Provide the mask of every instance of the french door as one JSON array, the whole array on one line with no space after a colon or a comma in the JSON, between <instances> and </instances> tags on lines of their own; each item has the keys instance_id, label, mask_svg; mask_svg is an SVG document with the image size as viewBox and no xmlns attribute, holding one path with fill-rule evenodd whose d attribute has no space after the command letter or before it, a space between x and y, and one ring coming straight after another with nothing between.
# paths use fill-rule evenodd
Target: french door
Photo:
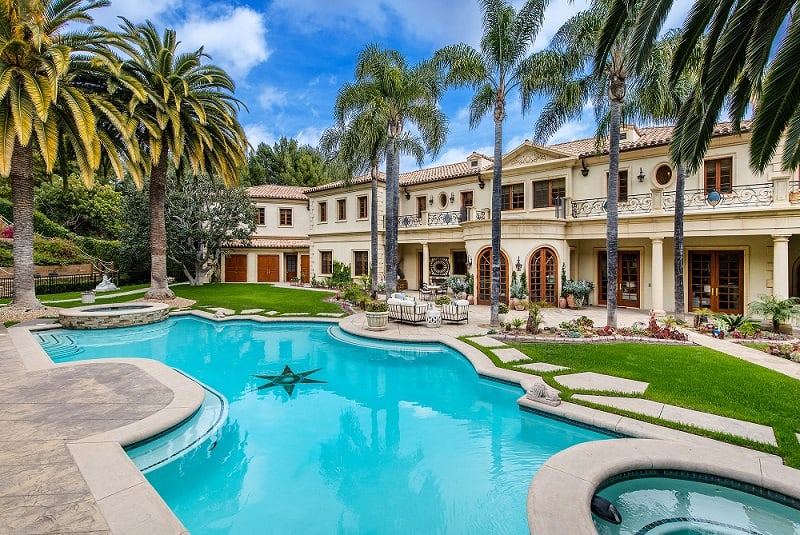
<instances>
[{"instance_id":1,"label":"french door","mask_svg":"<svg viewBox=\"0 0 800 535\"><path fill-rule=\"evenodd\" d=\"M491 304L491 293L492 251L490 248L485 250L479 255L478 274L478 283L477 304L486 305ZM508 290L507 283L508 279L507 268L507 261L504 254L500 254L500 302L508 302Z\"/></svg>"},{"instance_id":2,"label":"french door","mask_svg":"<svg viewBox=\"0 0 800 535\"><path fill-rule=\"evenodd\" d=\"M700 308L707 308L715 312L743 314L743 263L744 255L742 251L689 251L689 303L691 309Z\"/></svg>"},{"instance_id":3,"label":"french door","mask_svg":"<svg viewBox=\"0 0 800 535\"><path fill-rule=\"evenodd\" d=\"M623 307L640 308L640 296L641 278L640 253L636 251L618 251L618 267L617 276L618 280L617 297L617 305ZM607 291L608 287L607 270L607 256L605 251L599 253L599 259L598 263L599 269L598 279L600 282L598 300L598 304L607 304Z\"/></svg>"},{"instance_id":4,"label":"french door","mask_svg":"<svg viewBox=\"0 0 800 535\"><path fill-rule=\"evenodd\" d=\"M528 292L530 301L535 302L540 301L556 305L558 300L557 282L557 261L555 252L548 248L541 248L534 252L530 259L529 268L529 287Z\"/></svg>"}]
</instances>

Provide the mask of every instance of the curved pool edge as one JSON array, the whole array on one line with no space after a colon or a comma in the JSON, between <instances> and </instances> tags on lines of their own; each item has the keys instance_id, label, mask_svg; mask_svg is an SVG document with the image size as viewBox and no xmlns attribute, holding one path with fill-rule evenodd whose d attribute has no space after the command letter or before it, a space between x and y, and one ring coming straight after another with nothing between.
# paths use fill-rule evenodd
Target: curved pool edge
<instances>
[{"instance_id":1,"label":"curved pool edge","mask_svg":"<svg viewBox=\"0 0 800 535\"><path fill-rule=\"evenodd\" d=\"M551 457L535 475L528 492L527 511L530 530L538 535L561 535L565 525L570 525L574 533L597 534L590 510L591 499L601 485L613 476L629 471L667 469L708 474L761 487L800 500L800 472L775 461L775 456L717 442L713 447L661 439L626 438L580 444L569 448Z\"/></svg>"}]
</instances>

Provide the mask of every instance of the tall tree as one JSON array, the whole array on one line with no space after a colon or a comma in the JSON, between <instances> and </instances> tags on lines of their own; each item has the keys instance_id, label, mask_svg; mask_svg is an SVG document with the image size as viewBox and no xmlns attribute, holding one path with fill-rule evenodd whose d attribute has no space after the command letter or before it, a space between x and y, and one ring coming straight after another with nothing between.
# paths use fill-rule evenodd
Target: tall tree
<instances>
[{"instance_id":1,"label":"tall tree","mask_svg":"<svg viewBox=\"0 0 800 535\"><path fill-rule=\"evenodd\" d=\"M607 1L601 0L570 18L556 33L548 49L538 55L537 76L531 78L524 91L545 91L550 97L536 125L536 139L541 142L549 138L567 120L580 117L584 107L589 100L593 101L598 126L598 148L607 135L609 156L606 211L607 215L606 233L607 271L607 325L617 327L618 232L619 170L620 131L623 104L626 96L629 70L628 58L632 35L628 32L621 32L595 72L590 69L595 50L595 45L608 9Z\"/></svg>"},{"instance_id":2,"label":"tall tree","mask_svg":"<svg viewBox=\"0 0 800 535\"><path fill-rule=\"evenodd\" d=\"M327 183L332 180L345 178L338 171L337 167L325 167L324 162L324 156L316 149L308 145L300 145L297 140L282 137L279 141L270 146L260 143L256 149L248 158L248 166L251 174L250 183L255 185L262 184L276 184L296 186L315 186Z\"/></svg>"},{"instance_id":3,"label":"tall tree","mask_svg":"<svg viewBox=\"0 0 800 535\"><path fill-rule=\"evenodd\" d=\"M250 244L250 237L255 231L255 206L243 187L227 188L218 180L210 176L202 175L197 177L170 178L169 190L165 207L169 258L180 266L192 286L202 286L209 272L219 267L224 245L235 242L246 246Z\"/></svg>"},{"instance_id":4,"label":"tall tree","mask_svg":"<svg viewBox=\"0 0 800 535\"><path fill-rule=\"evenodd\" d=\"M454 86L470 86L475 92L470 104L470 127L476 127L484 116L492 111L494 122L494 162L492 184L491 221L492 229L492 270L490 319L491 325L498 325L498 307L500 294L502 160L503 122L506 116L506 99L509 93L517 89L534 70L534 57L531 53L531 48L543 22L547 0L527 0L518 13L504 0L480 0L483 28L480 51L464 43L448 46L436 52L435 59L438 67L444 70L446 84ZM522 92L523 114L530 106L530 100Z\"/></svg>"},{"instance_id":5,"label":"tall tree","mask_svg":"<svg viewBox=\"0 0 800 535\"><path fill-rule=\"evenodd\" d=\"M404 136L406 123L413 125L418 133L421 144L427 151L435 155L445 142L447 129L446 118L438 106L442 88L440 75L430 62L423 62L410 67L403 56L397 51L383 49L373 44L366 47L359 55L356 66L354 83L347 83L340 89L336 103L336 117L357 117L363 114L381 122L386 130L386 221L385 244L386 286L388 294L396 289L398 257L397 253L400 156L410 148Z\"/></svg>"},{"instance_id":6,"label":"tall tree","mask_svg":"<svg viewBox=\"0 0 800 535\"><path fill-rule=\"evenodd\" d=\"M246 165L246 137L237 117L240 101L233 96L234 84L228 73L215 65L202 63L207 57L202 48L189 53L177 53L178 42L174 30L166 29L161 36L151 22L136 25L124 18L119 33L106 32L114 48L120 50L129 58L122 64L122 72L138 82L145 92L145 98L131 94L129 109L144 156L140 161L144 172L149 174L151 266L151 285L145 297L155 299L169 299L175 297L167 283L167 247L164 208L168 165L171 161L180 174L185 166L191 168L193 174L214 173L228 186L238 181L240 169ZM122 89L117 98L125 98L126 92Z\"/></svg>"},{"instance_id":7,"label":"tall tree","mask_svg":"<svg viewBox=\"0 0 800 535\"><path fill-rule=\"evenodd\" d=\"M23 2L5 0L0 5L0 166L2 176L11 176L15 237L13 247L15 268L13 305L32 309L42 305L35 296L33 270L33 172L34 150L40 154L48 173L52 172L61 137L72 147L83 181L90 184L103 150L108 148L95 125L99 116L104 116L118 126L122 125L120 112L105 100L102 94L84 91L79 82L82 73L103 63L103 57L95 54L104 37L93 30L73 30L69 25L92 23L91 10L110 4L107 0L35 0ZM119 157L113 149L109 156L119 164Z\"/></svg>"},{"instance_id":8,"label":"tall tree","mask_svg":"<svg viewBox=\"0 0 800 535\"><path fill-rule=\"evenodd\" d=\"M800 17L794 16L799 2L782 0L696 0L684 22L681 45L671 64L673 81L681 75L699 41L706 39L699 82L682 107L674 133L671 149L673 161L685 163L692 173L699 168L711 138L715 124L726 105L732 120L737 124L747 113L752 97L756 97L754 121L751 128L751 167L762 172L772 160L782 136L786 136L782 164L786 169L800 167L800 79L796 76L798 55L800 51ZM645 62L675 0L642 0L641 10L631 11L630 0L611 0L611 4L597 48L596 65L600 65L619 36L629 26L633 25L634 65ZM784 25L787 29L784 39L779 40Z\"/></svg>"}]
</instances>

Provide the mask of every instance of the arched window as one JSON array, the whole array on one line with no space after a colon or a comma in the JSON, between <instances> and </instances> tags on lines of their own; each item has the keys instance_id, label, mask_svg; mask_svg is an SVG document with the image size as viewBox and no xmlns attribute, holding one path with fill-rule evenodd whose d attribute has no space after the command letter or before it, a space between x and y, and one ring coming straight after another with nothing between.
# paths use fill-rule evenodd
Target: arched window
<instances>
[{"instance_id":1,"label":"arched window","mask_svg":"<svg viewBox=\"0 0 800 535\"><path fill-rule=\"evenodd\" d=\"M549 248L541 248L534 252L530 259L529 268L529 286L528 293L530 302L542 301L553 305L557 304L558 299L557 276L557 258L555 252Z\"/></svg>"},{"instance_id":2,"label":"arched window","mask_svg":"<svg viewBox=\"0 0 800 535\"><path fill-rule=\"evenodd\" d=\"M478 263L478 273L477 304L488 305L491 303L491 288L492 252L491 248L487 248L480 253ZM500 260L500 279L501 283L500 292L500 302L508 302L508 284L507 261L505 256L501 251Z\"/></svg>"}]
</instances>

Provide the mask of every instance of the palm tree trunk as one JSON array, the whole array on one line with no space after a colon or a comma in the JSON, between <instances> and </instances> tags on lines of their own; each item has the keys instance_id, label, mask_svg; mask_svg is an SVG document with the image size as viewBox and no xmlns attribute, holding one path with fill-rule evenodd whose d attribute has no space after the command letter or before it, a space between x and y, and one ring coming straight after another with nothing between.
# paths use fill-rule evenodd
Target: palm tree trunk
<instances>
[{"instance_id":1,"label":"palm tree trunk","mask_svg":"<svg viewBox=\"0 0 800 535\"><path fill-rule=\"evenodd\" d=\"M371 169L371 237L370 266L372 295L374 299L378 289L378 195L378 168L375 164Z\"/></svg>"},{"instance_id":2,"label":"palm tree trunk","mask_svg":"<svg viewBox=\"0 0 800 535\"><path fill-rule=\"evenodd\" d=\"M35 295L33 247L34 234L33 223L34 201L32 168L33 166L32 149L30 145L24 147L15 139L11 163L10 177L11 181L13 201L14 236L13 243L14 273L14 292L12 305L30 309L43 307Z\"/></svg>"},{"instance_id":3,"label":"palm tree trunk","mask_svg":"<svg viewBox=\"0 0 800 535\"><path fill-rule=\"evenodd\" d=\"M386 288L387 296L397 290L397 267L398 261L397 250L398 226L397 221L399 181L399 158L396 138L390 136L386 154L386 227L385 238Z\"/></svg>"},{"instance_id":4,"label":"palm tree trunk","mask_svg":"<svg viewBox=\"0 0 800 535\"><path fill-rule=\"evenodd\" d=\"M502 140L504 111L501 103L497 103L494 115L495 126L494 163L492 182L491 220L491 231L492 259L490 305L490 326L499 326L498 309L500 299L501 275L501 212L502 172Z\"/></svg>"},{"instance_id":5,"label":"palm tree trunk","mask_svg":"<svg viewBox=\"0 0 800 535\"><path fill-rule=\"evenodd\" d=\"M607 243L606 247L607 255L607 325L613 328L617 328L617 310L618 304L617 300L618 272L618 231L619 165L620 119L621 99L611 97L610 105L609 144L609 168L607 202ZM608 92L612 94L612 88Z\"/></svg>"},{"instance_id":6,"label":"palm tree trunk","mask_svg":"<svg viewBox=\"0 0 800 535\"><path fill-rule=\"evenodd\" d=\"M674 291L675 307L674 314L677 319L683 320L685 317L684 260L684 215L685 201L684 197L686 174L686 166L682 165L678 165L676 182L675 196L674 230Z\"/></svg>"},{"instance_id":7,"label":"palm tree trunk","mask_svg":"<svg viewBox=\"0 0 800 535\"><path fill-rule=\"evenodd\" d=\"M145 295L145 299L171 299L175 297L173 292L168 288L167 271L165 214L166 179L168 160L166 142L162 148L160 161L152 168L149 192L150 224L151 263L151 286Z\"/></svg>"}]
</instances>

